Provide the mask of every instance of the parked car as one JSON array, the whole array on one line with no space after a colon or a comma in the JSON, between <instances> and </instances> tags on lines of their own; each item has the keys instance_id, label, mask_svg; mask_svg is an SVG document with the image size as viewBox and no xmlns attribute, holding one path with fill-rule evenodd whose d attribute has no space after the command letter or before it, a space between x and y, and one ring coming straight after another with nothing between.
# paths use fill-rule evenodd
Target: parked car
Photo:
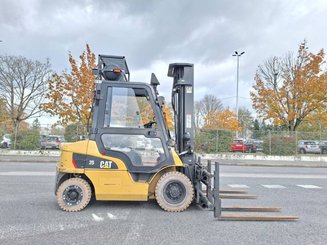
<instances>
[{"instance_id":1,"label":"parked car","mask_svg":"<svg viewBox=\"0 0 327 245\"><path fill-rule=\"evenodd\" d=\"M255 153L257 150L256 144L253 142L242 139L235 139L231 145L231 151L234 152L244 152Z\"/></svg>"},{"instance_id":2,"label":"parked car","mask_svg":"<svg viewBox=\"0 0 327 245\"><path fill-rule=\"evenodd\" d=\"M11 146L11 135L9 134L5 134L5 136L4 134L0 145L2 149L3 148L10 148Z\"/></svg>"},{"instance_id":3,"label":"parked car","mask_svg":"<svg viewBox=\"0 0 327 245\"><path fill-rule=\"evenodd\" d=\"M320 149L320 152L323 154L327 154L327 141L321 141L319 145Z\"/></svg>"},{"instance_id":4,"label":"parked car","mask_svg":"<svg viewBox=\"0 0 327 245\"><path fill-rule=\"evenodd\" d=\"M264 141L262 140L254 140L254 143L256 146L257 153L258 151L262 152L263 150L263 145Z\"/></svg>"},{"instance_id":5,"label":"parked car","mask_svg":"<svg viewBox=\"0 0 327 245\"><path fill-rule=\"evenodd\" d=\"M60 144L64 142L65 142L64 137L65 136L51 135L41 135L40 146L41 144L41 149L59 149Z\"/></svg>"},{"instance_id":6,"label":"parked car","mask_svg":"<svg viewBox=\"0 0 327 245\"><path fill-rule=\"evenodd\" d=\"M319 146L319 141L309 140L302 140L298 142L298 152L302 154L311 153L317 153L315 154L321 153L320 144Z\"/></svg>"},{"instance_id":7,"label":"parked car","mask_svg":"<svg viewBox=\"0 0 327 245\"><path fill-rule=\"evenodd\" d=\"M251 145L252 143L252 148L255 149L256 152L260 151L261 153L263 150L263 140L251 139L247 139L246 141L246 145Z\"/></svg>"}]
</instances>

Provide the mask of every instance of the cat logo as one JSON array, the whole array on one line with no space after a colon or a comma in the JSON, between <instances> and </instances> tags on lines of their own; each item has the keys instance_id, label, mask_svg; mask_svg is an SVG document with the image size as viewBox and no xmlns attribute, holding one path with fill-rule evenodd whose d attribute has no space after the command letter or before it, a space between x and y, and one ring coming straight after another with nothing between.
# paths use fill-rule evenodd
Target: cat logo
<instances>
[{"instance_id":1,"label":"cat logo","mask_svg":"<svg viewBox=\"0 0 327 245\"><path fill-rule=\"evenodd\" d=\"M100 168L103 168L108 169L112 167L112 161L100 161Z\"/></svg>"}]
</instances>

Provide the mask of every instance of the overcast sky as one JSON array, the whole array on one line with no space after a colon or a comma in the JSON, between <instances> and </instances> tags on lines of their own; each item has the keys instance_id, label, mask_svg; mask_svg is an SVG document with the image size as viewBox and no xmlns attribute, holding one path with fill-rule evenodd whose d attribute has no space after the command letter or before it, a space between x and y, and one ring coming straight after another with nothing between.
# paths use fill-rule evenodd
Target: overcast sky
<instances>
[{"instance_id":1,"label":"overcast sky","mask_svg":"<svg viewBox=\"0 0 327 245\"><path fill-rule=\"evenodd\" d=\"M168 64L175 62L187 62L195 64L195 96L198 101L206 94L215 94L225 105L235 110L236 84L236 57L231 57L235 50L246 53L240 58L239 106L251 107L249 92L254 83L255 70L264 60L275 55L280 56L289 51L296 52L299 44L303 39L307 40L311 51L316 52L327 45L327 1L323 0L208 0L204 1L176 0L131 0L127 1L93 0L76 1L52 0L0 0L0 54L21 55L42 61L49 58L55 71L59 72L68 68L67 53L71 52L76 58L84 49L87 42L94 53L121 55L126 56L131 74L131 80L149 82L151 72L155 72L161 83L159 91L169 99L172 80L167 77Z\"/></svg>"}]
</instances>

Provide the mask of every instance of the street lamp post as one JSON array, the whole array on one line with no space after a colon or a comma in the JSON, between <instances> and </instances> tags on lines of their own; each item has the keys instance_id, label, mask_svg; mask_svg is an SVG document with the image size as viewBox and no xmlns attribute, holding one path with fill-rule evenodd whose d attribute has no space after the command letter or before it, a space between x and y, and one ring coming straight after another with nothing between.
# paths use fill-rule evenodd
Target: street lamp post
<instances>
[{"instance_id":1,"label":"street lamp post","mask_svg":"<svg viewBox=\"0 0 327 245\"><path fill-rule=\"evenodd\" d=\"M237 79L236 94L236 116L237 122L239 122L238 111L238 96L239 98L238 94L239 80L239 57L243 55L245 52L238 53L237 51L234 52L236 53L231 56L236 56L237 58ZM238 132L236 132L236 136L238 136Z\"/></svg>"}]
</instances>

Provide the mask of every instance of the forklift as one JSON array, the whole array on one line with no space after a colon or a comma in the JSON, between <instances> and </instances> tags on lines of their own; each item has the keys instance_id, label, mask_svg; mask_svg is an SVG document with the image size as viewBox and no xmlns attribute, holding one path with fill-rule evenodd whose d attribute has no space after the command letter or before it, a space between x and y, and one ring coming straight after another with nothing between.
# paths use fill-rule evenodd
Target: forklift
<instances>
[{"instance_id":1,"label":"forklift","mask_svg":"<svg viewBox=\"0 0 327 245\"><path fill-rule=\"evenodd\" d=\"M124 56L98 55L98 67L92 71L96 76L94 100L92 107L92 125L89 130L89 139L72 143L65 143L61 145L61 156L56 168L56 178L55 193L58 205L63 211L74 212L83 210L89 203L92 198L105 201L147 201L154 198L162 209L169 212L181 212L185 210L193 203L205 209L213 210L215 217L224 220L296 220L296 216L245 216L239 215L223 216L221 211L270 212L280 211L280 208L248 207L221 207L221 198L251 199L256 197L245 194L242 190L219 190L219 163L215 163L214 174L211 170L213 166L210 161L205 165L201 163L201 159L194 153L195 138L194 109L194 65L187 63L174 63L169 65L168 76L173 78L171 100L174 117L174 132L172 136L163 112L164 98L159 95L157 87L161 84L152 72L150 84L130 81L130 73Z\"/></svg>"}]
</instances>

